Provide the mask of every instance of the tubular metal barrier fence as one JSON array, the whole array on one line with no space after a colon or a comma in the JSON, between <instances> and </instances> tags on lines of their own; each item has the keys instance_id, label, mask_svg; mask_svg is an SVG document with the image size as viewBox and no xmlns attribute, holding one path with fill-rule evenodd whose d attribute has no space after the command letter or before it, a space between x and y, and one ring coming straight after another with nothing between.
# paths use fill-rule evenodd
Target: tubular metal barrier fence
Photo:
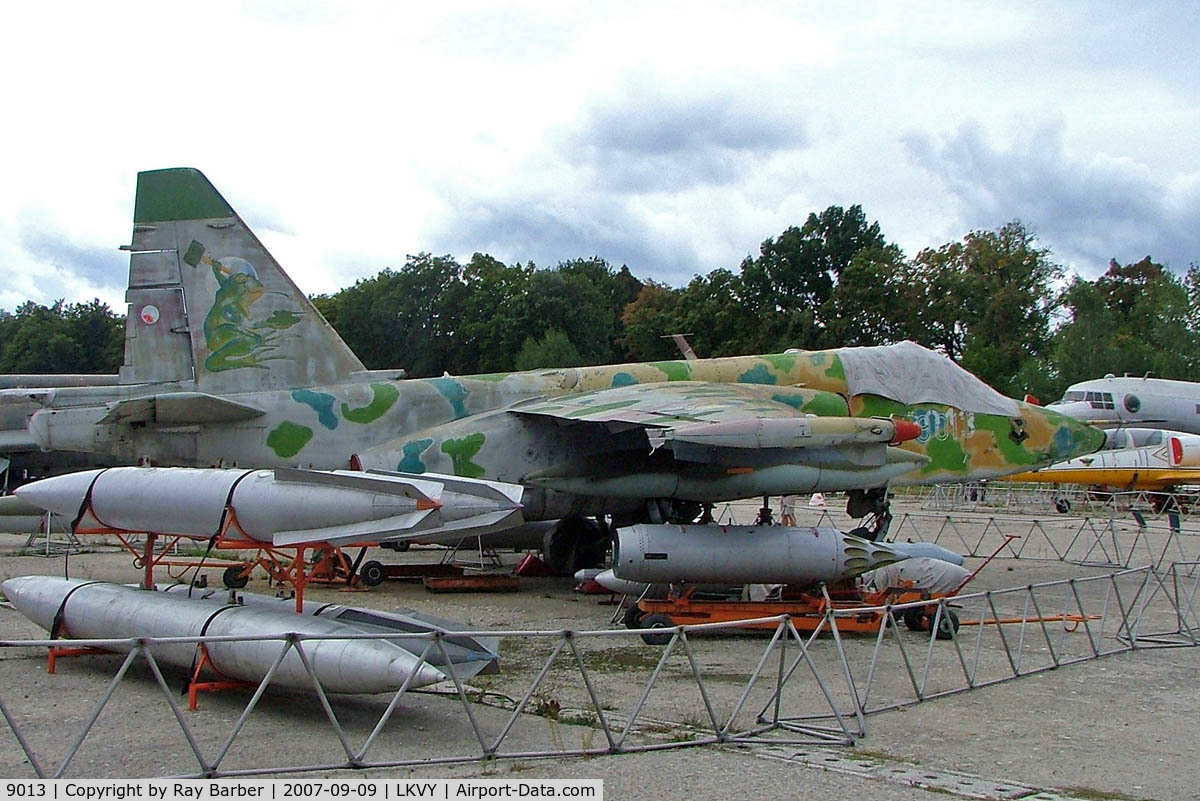
<instances>
[{"instance_id":1,"label":"tubular metal barrier fence","mask_svg":"<svg viewBox=\"0 0 1200 801\"><path fill-rule=\"evenodd\" d=\"M1081 513L1090 515L1119 514L1132 509L1142 510L1148 516L1163 517L1173 513L1185 519L1191 515L1200 499L1200 491L1176 488L1170 491L1105 491L1078 485L992 481L986 482L929 485L902 489L896 497L918 497L924 509L935 511L996 511L1038 513Z\"/></svg>"},{"instance_id":2,"label":"tubular metal barrier fence","mask_svg":"<svg viewBox=\"0 0 1200 801\"><path fill-rule=\"evenodd\" d=\"M312 670L306 647L320 636L277 636L280 648L272 667L257 687L205 696L197 713L188 712L154 655L158 644L241 641L239 637L68 641L72 644L129 651L60 661L55 675L46 675L41 663L46 648L63 640L0 640L0 711L12 746L0 753L0 768L6 776L249 776L614 754L729 743L850 745L866 733L869 715L1104 657L1156 648L1197 646L1200 629L1197 607L1200 573L1195 562L1128 570L882 608L888 622L874 634L844 634L838 621L867 610L828 611L811 632L803 635L789 616L757 619L769 632L739 631L746 621L655 630L671 637L665 646L646 645L639 630L467 632L472 636L501 636L502 671L463 680L452 669L442 633L359 635L352 639L424 640L421 661L440 654L449 679L439 691L410 690L406 684L390 696L329 696ZM272 689L272 677L285 659L299 659L312 681L312 693Z\"/></svg>"},{"instance_id":3,"label":"tubular metal barrier fence","mask_svg":"<svg viewBox=\"0 0 1200 801\"><path fill-rule=\"evenodd\" d=\"M1200 561L1200 521L1171 519L1165 516L1157 519L1139 512L1121 515L1091 516L1059 515L1050 517L978 512L946 513L901 511L893 518L886 539L897 541L909 540L935 543L965 556L985 558L994 555L1007 558L1050 560L1115 569L1142 564L1163 567L1174 562ZM798 525L849 527L845 518L826 509L796 509Z\"/></svg>"}]
</instances>

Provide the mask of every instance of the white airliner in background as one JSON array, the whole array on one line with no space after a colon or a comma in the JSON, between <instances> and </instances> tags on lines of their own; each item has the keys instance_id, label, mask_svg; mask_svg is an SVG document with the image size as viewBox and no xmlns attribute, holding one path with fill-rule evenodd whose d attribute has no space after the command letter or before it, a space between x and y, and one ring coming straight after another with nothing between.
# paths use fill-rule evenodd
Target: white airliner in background
<instances>
[{"instance_id":1,"label":"white airliner in background","mask_svg":"<svg viewBox=\"0 0 1200 801\"><path fill-rule=\"evenodd\" d=\"M1069 387L1062 399L1046 407L1057 412L1104 427L1138 425L1200 435L1200 383L1145 377L1119 377L1109 374L1103 378L1080 382Z\"/></svg>"}]
</instances>

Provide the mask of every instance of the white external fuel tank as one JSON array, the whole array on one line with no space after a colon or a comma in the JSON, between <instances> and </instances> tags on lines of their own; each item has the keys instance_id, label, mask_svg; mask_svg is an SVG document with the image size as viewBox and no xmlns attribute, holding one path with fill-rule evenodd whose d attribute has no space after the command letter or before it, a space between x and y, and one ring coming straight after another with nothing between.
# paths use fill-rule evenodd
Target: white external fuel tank
<instances>
[{"instance_id":1,"label":"white external fuel tank","mask_svg":"<svg viewBox=\"0 0 1200 801\"><path fill-rule=\"evenodd\" d=\"M886 543L877 543L827 527L741 526L656 524L639 524L618 530L614 554L614 574L622 580L652 583L772 583L800 585L836 582L908 558L908 554Z\"/></svg>"},{"instance_id":2,"label":"white external fuel tank","mask_svg":"<svg viewBox=\"0 0 1200 801\"><path fill-rule=\"evenodd\" d=\"M411 539L441 535L467 537L522 525L521 486L452 476L367 473L348 471L313 471L283 468L261 470L118 467L60 475L26 484L15 491L24 500L42 509L79 518L81 524L138 532L154 532L206 538L218 532L232 509L240 532L253 539L279 546L319 543L333 544Z\"/></svg>"},{"instance_id":3,"label":"white external fuel tank","mask_svg":"<svg viewBox=\"0 0 1200 801\"><path fill-rule=\"evenodd\" d=\"M1 588L14 607L37 625L51 632L57 618L64 632L77 639L158 638L239 636L247 639L206 644L213 668L227 678L253 682L261 681L285 645L282 636L290 633L335 637L362 637L361 631L339 623L257 605L237 605L133 588L127 585L45 576L25 576L6 580ZM397 645L383 640L353 639L305 640L303 649L324 690L336 693L378 693L398 690L411 675L410 688L443 681L445 674ZM295 649L289 650L272 679L273 685L312 691L312 681ZM154 643L150 648L156 660L187 669L193 666L198 646L193 642L177 643ZM131 651L131 643L113 647L113 651Z\"/></svg>"}]
</instances>

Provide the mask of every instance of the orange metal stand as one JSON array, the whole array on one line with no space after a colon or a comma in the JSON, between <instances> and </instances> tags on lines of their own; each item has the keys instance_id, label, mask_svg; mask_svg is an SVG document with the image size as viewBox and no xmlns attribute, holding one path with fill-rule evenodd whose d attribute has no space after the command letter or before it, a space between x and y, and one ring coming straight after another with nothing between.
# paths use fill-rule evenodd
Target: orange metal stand
<instances>
[{"instance_id":1,"label":"orange metal stand","mask_svg":"<svg viewBox=\"0 0 1200 801\"><path fill-rule=\"evenodd\" d=\"M358 577L354 571L354 564L340 547L319 543L283 548L278 548L248 536L238 522L236 510L231 506L226 506L221 530L211 539L210 550L254 550L253 559L242 561L167 558L166 550L156 554L155 548L160 537L172 537L168 549L182 539L199 539L163 532L136 532L111 527L100 521L88 501L75 527L77 535L114 535L134 557L136 566L143 569L142 587L149 589L154 587L154 569L160 566L192 567L202 565L230 568L241 565L238 578L248 577L255 566L266 570L270 581L292 586L295 590L296 611L302 610L304 589L310 583L357 585ZM129 539L133 535L145 535L146 541L140 548ZM369 547L377 543L359 543L349 547ZM305 557L310 549L314 555L310 562Z\"/></svg>"},{"instance_id":2,"label":"orange metal stand","mask_svg":"<svg viewBox=\"0 0 1200 801\"><path fill-rule=\"evenodd\" d=\"M201 656L190 678L188 686L188 702L189 710L194 712L198 710L198 700L197 696L199 692L216 692L233 689L255 688L258 684L251 682L225 679L209 681L200 681L199 676L206 666L211 668L211 661L206 646L202 642L197 646Z\"/></svg>"},{"instance_id":3,"label":"orange metal stand","mask_svg":"<svg viewBox=\"0 0 1200 801\"><path fill-rule=\"evenodd\" d=\"M694 587L666 599L638 601L638 607L646 617L657 614L669 618L672 625L726 622L787 615L799 631L812 632L819 628L830 610L840 613L861 611L856 614L838 615L838 631L845 632L877 633L887 616L882 612L871 608L891 604L899 604L931 599L929 595L909 588L891 588L865 594L852 586L829 587L829 599L809 592L796 592L777 601L718 601L693 599ZM778 624L769 622L746 625L752 629L774 629Z\"/></svg>"}]
</instances>

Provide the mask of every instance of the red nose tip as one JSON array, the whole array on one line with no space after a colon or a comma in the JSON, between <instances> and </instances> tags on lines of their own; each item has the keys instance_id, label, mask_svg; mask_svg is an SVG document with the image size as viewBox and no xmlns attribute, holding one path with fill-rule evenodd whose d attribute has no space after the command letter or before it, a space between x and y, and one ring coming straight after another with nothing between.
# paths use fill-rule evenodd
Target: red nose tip
<instances>
[{"instance_id":1,"label":"red nose tip","mask_svg":"<svg viewBox=\"0 0 1200 801\"><path fill-rule=\"evenodd\" d=\"M910 420L894 420L895 430L894 438L890 444L896 445L911 440L915 439L920 436L922 430L920 425L911 421Z\"/></svg>"}]
</instances>

